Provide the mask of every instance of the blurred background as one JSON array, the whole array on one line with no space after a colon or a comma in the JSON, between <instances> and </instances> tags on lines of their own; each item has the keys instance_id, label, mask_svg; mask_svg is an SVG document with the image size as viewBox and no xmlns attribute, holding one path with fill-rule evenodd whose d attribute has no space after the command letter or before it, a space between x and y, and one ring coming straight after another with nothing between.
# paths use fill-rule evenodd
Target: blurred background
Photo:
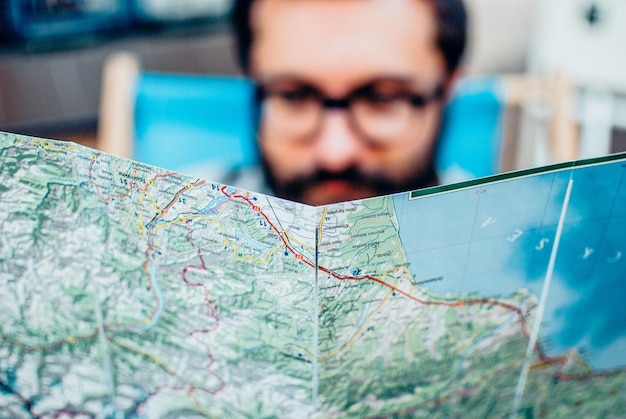
<instances>
[{"instance_id":1,"label":"blurred background","mask_svg":"<svg viewBox=\"0 0 626 419\"><path fill-rule=\"evenodd\" d=\"M238 75L232 38L226 19L232 0L2 0L0 8L0 130L23 134L75 141L95 148L101 119L103 67L108 57L119 51L130 52L138 58L142 71L194 74ZM626 0L466 0L470 16L470 43L464 66L466 77L514 75L536 79L565 80L567 95L566 110L575 132L575 140L558 141L550 147L575 147L560 154L562 158L591 156L626 149ZM540 158L536 147L525 147L518 141L514 151L509 150L507 169L556 159ZM536 106L530 109L515 102L519 109L506 123L523 132L527 118L546 119L546 113L554 112L554 107Z\"/></svg>"},{"instance_id":2,"label":"blurred background","mask_svg":"<svg viewBox=\"0 0 626 419\"><path fill-rule=\"evenodd\" d=\"M231 74L237 71L231 50L231 38L225 18L231 2L227 0L0 0L0 130L30 135L72 140L94 145L98 122L103 66L107 57L117 51L128 51L136 53L145 69L170 72Z\"/></svg>"}]
</instances>

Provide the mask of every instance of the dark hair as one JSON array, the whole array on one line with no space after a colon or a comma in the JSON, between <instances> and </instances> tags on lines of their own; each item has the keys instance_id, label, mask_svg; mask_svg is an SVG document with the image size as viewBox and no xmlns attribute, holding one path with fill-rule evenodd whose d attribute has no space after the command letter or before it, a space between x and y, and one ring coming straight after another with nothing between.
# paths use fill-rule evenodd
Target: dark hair
<instances>
[{"instance_id":1,"label":"dark hair","mask_svg":"<svg viewBox=\"0 0 626 419\"><path fill-rule=\"evenodd\" d=\"M436 43L438 48L444 56L447 70L449 74L456 70L460 63L466 45L467 29L467 13L462 0L422 0L429 2L434 9L437 19L437 36ZM231 16L231 22L236 36L238 60L243 70L249 73L250 57L250 50L252 42L252 31L250 21L250 12L253 0L235 0Z\"/></svg>"}]
</instances>

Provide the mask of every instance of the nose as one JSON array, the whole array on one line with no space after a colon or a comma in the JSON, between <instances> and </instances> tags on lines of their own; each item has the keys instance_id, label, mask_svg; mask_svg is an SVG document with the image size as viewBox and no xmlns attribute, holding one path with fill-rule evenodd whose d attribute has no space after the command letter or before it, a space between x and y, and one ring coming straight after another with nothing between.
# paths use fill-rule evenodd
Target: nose
<instances>
[{"instance_id":1,"label":"nose","mask_svg":"<svg viewBox=\"0 0 626 419\"><path fill-rule=\"evenodd\" d=\"M315 140L315 146L316 160L320 169L324 169L330 172L339 172L353 166L357 165L363 156L363 142L359 139L358 135L350 125L347 113L341 110L327 110L323 117L323 121L317 134Z\"/></svg>"}]
</instances>

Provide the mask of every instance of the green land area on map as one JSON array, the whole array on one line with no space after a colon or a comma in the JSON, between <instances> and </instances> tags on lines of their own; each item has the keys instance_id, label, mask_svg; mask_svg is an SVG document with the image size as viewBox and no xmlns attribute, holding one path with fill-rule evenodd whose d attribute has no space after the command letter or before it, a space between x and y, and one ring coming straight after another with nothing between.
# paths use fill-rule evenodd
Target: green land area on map
<instances>
[{"instance_id":1,"label":"green land area on map","mask_svg":"<svg viewBox=\"0 0 626 419\"><path fill-rule=\"evenodd\" d=\"M175 173L112 156L74 144L0 133L0 417L346 417L351 416L502 417L511 415L524 363L530 366L519 404L513 413L523 417L626 417L626 370L622 367L596 371L576 348L551 353L541 338L526 357L540 297L524 286L506 295L483 296L472 292L434 292L428 285L443 280L439 277L421 277L406 255L393 196L319 207L311 207Z\"/></svg>"}]
</instances>

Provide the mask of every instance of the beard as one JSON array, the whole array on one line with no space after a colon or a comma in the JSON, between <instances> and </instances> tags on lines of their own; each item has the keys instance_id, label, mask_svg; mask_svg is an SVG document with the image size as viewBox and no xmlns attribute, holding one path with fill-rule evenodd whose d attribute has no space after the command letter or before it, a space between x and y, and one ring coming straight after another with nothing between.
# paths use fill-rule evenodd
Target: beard
<instances>
[{"instance_id":1,"label":"beard","mask_svg":"<svg viewBox=\"0 0 626 419\"><path fill-rule=\"evenodd\" d=\"M267 184L278 197L311 205L323 205L338 202L372 197L410 191L427 187L438 185L438 178L431 159L426 167L416 165L415 170L400 180L392 179L383 173L377 172L366 172L353 166L339 172L332 172L322 169L315 170L308 173L302 173L289 179L277 179L266 159L262 158L263 168ZM324 185L329 185L334 183L344 185L341 192L333 193L328 189L324 192Z\"/></svg>"},{"instance_id":2,"label":"beard","mask_svg":"<svg viewBox=\"0 0 626 419\"><path fill-rule=\"evenodd\" d=\"M282 198L310 205L322 205L412 191L420 189L439 185L439 178L434 165L439 152L439 139L442 133L444 114L440 112L440 117L436 124L435 134L426 154L426 158L416 157L416 163L410 171L400 178L394 178L381 171L365 171L353 165L341 171L330 171L320 168L298 174L287 179L276 176L271 166L263 153L262 148L259 149L262 166L266 182L275 195ZM325 186L334 182L343 184L341 192L334 193L323 190Z\"/></svg>"}]
</instances>

